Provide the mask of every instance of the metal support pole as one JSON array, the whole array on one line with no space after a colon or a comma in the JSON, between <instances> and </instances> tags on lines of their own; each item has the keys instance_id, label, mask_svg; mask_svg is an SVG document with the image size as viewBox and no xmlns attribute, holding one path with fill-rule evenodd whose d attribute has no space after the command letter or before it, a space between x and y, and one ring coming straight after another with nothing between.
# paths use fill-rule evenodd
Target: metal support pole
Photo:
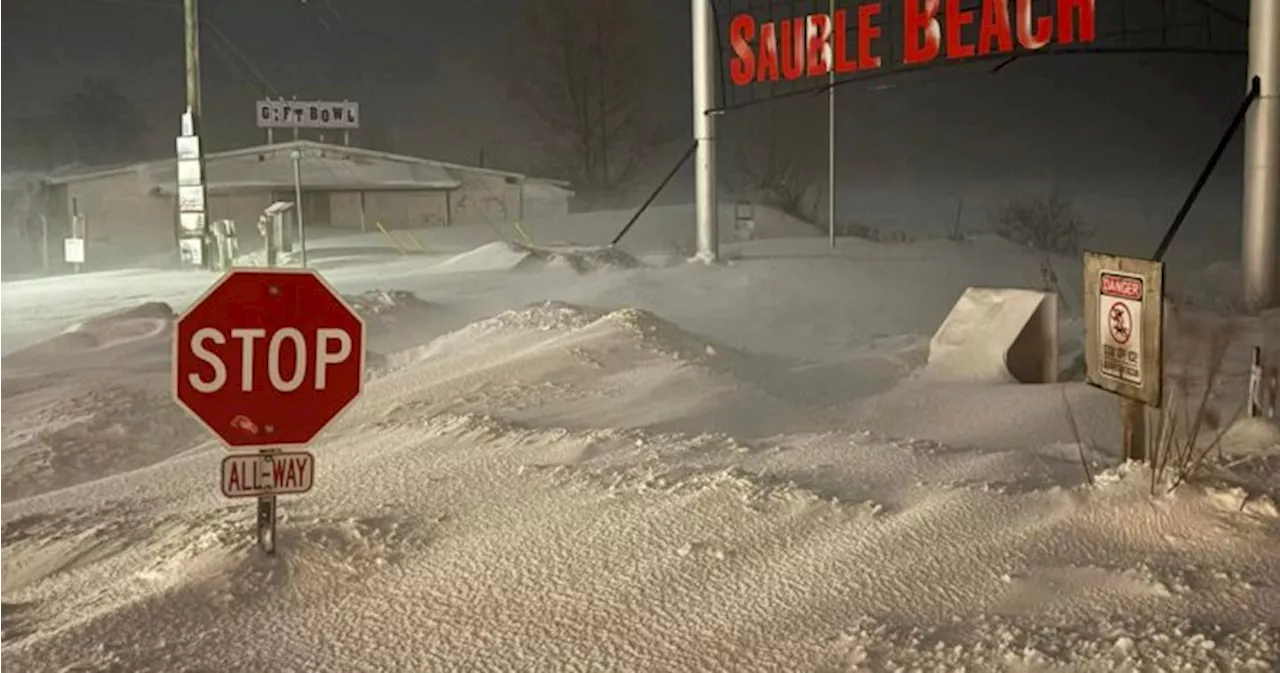
<instances>
[{"instance_id":1,"label":"metal support pole","mask_svg":"<svg viewBox=\"0 0 1280 673\"><path fill-rule=\"evenodd\" d=\"M828 25L830 50L827 57L828 77L828 208L829 240L831 248L836 248L836 214L837 208L836 185L836 95L834 61L834 47L835 43L834 24L836 9L836 0L830 0L829 6Z\"/></svg>"},{"instance_id":2,"label":"metal support pole","mask_svg":"<svg viewBox=\"0 0 1280 673\"><path fill-rule=\"evenodd\" d=\"M1280 305L1280 189L1280 3L1275 0L1252 0L1249 25L1249 82L1252 87L1255 76L1260 79L1259 97L1247 114L1245 130L1243 255L1242 264L1245 302L1250 310L1256 312Z\"/></svg>"},{"instance_id":3,"label":"metal support pole","mask_svg":"<svg viewBox=\"0 0 1280 673\"><path fill-rule=\"evenodd\" d=\"M274 555L276 546L277 500L276 495L267 495L258 497L257 504L257 541L260 548L268 555ZM261 464L267 473L258 475L262 483L274 483L273 465L274 451L269 449L261 452L262 459Z\"/></svg>"},{"instance_id":4,"label":"metal support pole","mask_svg":"<svg viewBox=\"0 0 1280 673\"><path fill-rule=\"evenodd\" d=\"M299 240L301 264L302 268L308 268L307 257L306 233L303 213L302 192L300 170L301 152L295 149L291 154L293 165L295 196L295 211Z\"/></svg>"},{"instance_id":5,"label":"metal support pole","mask_svg":"<svg viewBox=\"0 0 1280 673\"><path fill-rule=\"evenodd\" d=\"M693 60L693 125L696 150L695 161L695 205L697 258L705 262L718 261L718 208L716 166L715 117L706 113L714 107L714 86L716 67L714 31L715 27L711 4L711 0L691 0Z\"/></svg>"}]
</instances>

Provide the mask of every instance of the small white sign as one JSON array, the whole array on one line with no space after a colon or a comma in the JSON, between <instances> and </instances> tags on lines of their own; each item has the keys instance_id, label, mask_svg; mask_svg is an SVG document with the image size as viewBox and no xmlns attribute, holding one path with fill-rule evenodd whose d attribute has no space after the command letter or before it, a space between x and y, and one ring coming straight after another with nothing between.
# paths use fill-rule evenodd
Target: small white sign
<instances>
[{"instance_id":1,"label":"small white sign","mask_svg":"<svg viewBox=\"0 0 1280 673\"><path fill-rule=\"evenodd\" d=\"M352 129L359 128L359 104L355 102L262 100L256 102L256 115L258 128L308 128L331 129Z\"/></svg>"},{"instance_id":2,"label":"small white sign","mask_svg":"<svg viewBox=\"0 0 1280 673\"><path fill-rule=\"evenodd\" d=\"M1142 350L1142 337L1144 282L1143 277L1114 271L1102 271L1099 280L1099 336L1101 340L1101 357L1099 370L1102 375L1138 386L1142 386L1144 378Z\"/></svg>"},{"instance_id":3,"label":"small white sign","mask_svg":"<svg viewBox=\"0 0 1280 673\"><path fill-rule=\"evenodd\" d=\"M199 266L203 264L203 238L195 237L179 239L179 251L181 260L187 264Z\"/></svg>"},{"instance_id":4,"label":"small white sign","mask_svg":"<svg viewBox=\"0 0 1280 673\"><path fill-rule=\"evenodd\" d=\"M203 185L179 185L178 192L178 204L180 212L203 212L206 210L205 205L205 193Z\"/></svg>"},{"instance_id":5,"label":"small white sign","mask_svg":"<svg viewBox=\"0 0 1280 673\"><path fill-rule=\"evenodd\" d=\"M232 498L305 493L313 487L315 460L314 455L308 452L277 452L253 454L233 454L223 459L221 470L221 486L224 496Z\"/></svg>"},{"instance_id":6,"label":"small white sign","mask_svg":"<svg viewBox=\"0 0 1280 673\"><path fill-rule=\"evenodd\" d=\"M193 186L197 187L202 186L203 182L202 168L201 161L198 159L179 159L177 173L179 186Z\"/></svg>"},{"instance_id":7,"label":"small white sign","mask_svg":"<svg viewBox=\"0 0 1280 673\"><path fill-rule=\"evenodd\" d=\"M184 235L202 235L205 228L205 213L201 212L181 212L179 215L179 222Z\"/></svg>"},{"instance_id":8,"label":"small white sign","mask_svg":"<svg viewBox=\"0 0 1280 673\"><path fill-rule=\"evenodd\" d=\"M178 160L189 159L198 159L200 156L200 140L198 136L178 136L176 140L176 152Z\"/></svg>"},{"instance_id":9,"label":"small white sign","mask_svg":"<svg viewBox=\"0 0 1280 673\"><path fill-rule=\"evenodd\" d=\"M85 263L85 240L82 238L66 238L64 241L64 259L66 263L81 264Z\"/></svg>"}]
</instances>

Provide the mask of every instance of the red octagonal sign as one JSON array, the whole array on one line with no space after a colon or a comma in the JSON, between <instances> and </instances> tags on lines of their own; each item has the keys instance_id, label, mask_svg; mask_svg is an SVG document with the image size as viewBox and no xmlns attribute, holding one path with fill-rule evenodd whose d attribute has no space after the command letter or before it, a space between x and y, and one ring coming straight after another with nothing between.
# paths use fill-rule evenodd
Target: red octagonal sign
<instances>
[{"instance_id":1,"label":"red octagonal sign","mask_svg":"<svg viewBox=\"0 0 1280 673\"><path fill-rule=\"evenodd\" d=\"M181 404L230 447L259 448L307 444L360 395L364 376L365 333L363 321L319 275L311 271L235 270L227 273L179 318L174 329L174 396Z\"/></svg>"}]
</instances>

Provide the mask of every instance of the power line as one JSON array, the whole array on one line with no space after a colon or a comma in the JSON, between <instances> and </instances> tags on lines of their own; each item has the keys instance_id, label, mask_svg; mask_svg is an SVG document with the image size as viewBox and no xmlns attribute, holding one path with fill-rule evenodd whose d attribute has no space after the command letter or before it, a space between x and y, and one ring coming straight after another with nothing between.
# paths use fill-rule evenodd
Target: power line
<instances>
[{"instance_id":1,"label":"power line","mask_svg":"<svg viewBox=\"0 0 1280 673\"><path fill-rule=\"evenodd\" d=\"M214 53L228 65L236 74L245 79L250 86L260 93L270 96L280 96L279 92L253 62L211 19L202 16L200 20L202 26L208 28L214 39L210 44L214 47ZM181 11L181 5L164 2L160 0L87 0L103 4L113 4ZM239 65L234 61L239 60Z\"/></svg>"},{"instance_id":2,"label":"power line","mask_svg":"<svg viewBox=\"0 0 1280 673\"><path fill-rule=\"evenodd\" d=\"M257 83L269 94L276 96L280 95L278 91L245 53L237 47L233 41L217 26L211 20L204 18L201 23L209 27L216 40L221 40L224 46L243 63Z\"/></svg>"},{"instance_id":3,"label":"power line","mask_svg":"<svg viewBox=\"0 0 1280 673\"><path fill-rule=\"evenodd\" d=\"M1215 14L1222 18L1239 25L1248 26L1248 20L1245 18L1225 9L1212 0L1192 0L1197 4L1203 7L1210 12Z\"/></svg>"}]
</instances>

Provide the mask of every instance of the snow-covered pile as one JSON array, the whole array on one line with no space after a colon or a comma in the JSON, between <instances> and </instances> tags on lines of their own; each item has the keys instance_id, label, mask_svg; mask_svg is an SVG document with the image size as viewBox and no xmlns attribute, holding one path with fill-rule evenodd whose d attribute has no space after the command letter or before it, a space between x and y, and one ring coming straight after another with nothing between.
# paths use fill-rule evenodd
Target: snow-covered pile
<instances>
[{"instance_id":1,"label":"snow-covered pile","mask_svg":"<svg viewBox=\"0 0 1280 673\"><path fill-rule=\"evenodd\" d=\"M167 302L147 302L139 305L104 313L70 326L54 337L0 358L0 367L44 367L95 366L105 362L117 362L123 357L151 356L168 348L169 338L176 315Z\"/></svg>"},{"instance_id":2,"label":"snow-covered pile","mask_svg":"<svg viewBox=\"0 0 1280 673\"><path fill-rule=\"evenodd\" d=\"M344 296L344 298L360 316L366 318L388 314L404 308L420 308L427 304L412 292L404 290L395 290L375 289L351 296Z\"/></svg>"},{"instance_id":3,"label":"snow-covered pile","mask_svg":"<svg viewBox=\"0 0 1280 673\"><path fill-rule=\"evenodd\" d=\"M632 269L640 267L642 263L630 254L612 246L555 245L553 246L531 246L529 249L532 254L531 258L523 263L520 268L543 266L554 268L568 268L579 274L611 269Z\"/></svg>"},{"instance_id":4,"label":"snow-covered pile","mask_svg":"<svg viewBox=\"0 0 1280 673\"><path fill-rule=\"evenodd\" d=\"M4 396L3 453L3 497L6 502L136 469L171 457L204 441L203 430L171 401L169 367L173 311L166 303L151 302L95 316L76 324L51 339L6 355L1 361Z\"/></svg>"},{"instance_id":5,"label":"snow-covered pile","mask_svg":"<svg viewBox=\"0 0 1280 673\"><path fill-rule=\"evenodd\" d=\"M647 311L633 309L606 311L559 302L544 302L496 315L441 336L425 346L391 356L389 384L419 389L425 398L414 406L415 413L483 413L511 420L548 422L571 427L641 427L661 430L738 432L743 436L759 436L806 427L817 429L828 427L817 412L808 412L782 396L786 392L772 375L781 365L769 357L750 355L689 332Z\"/></svg>"},{"instance_id":6,"label":"snow-covered pile","mask_svg":"<svg viewBox=\"0 0 1280 673\"><path fill-rule=\"evenodd\" d=\"M566 268L578 273L585 273L609 269L633 269L641 266L641 262L626 252L611 246L596 246L565 244L545 246L534 246L502 241L497 241L451 257L440 263L437 268L457 272L532 270L544 268Z\"/></svg>"}]
</instances>

